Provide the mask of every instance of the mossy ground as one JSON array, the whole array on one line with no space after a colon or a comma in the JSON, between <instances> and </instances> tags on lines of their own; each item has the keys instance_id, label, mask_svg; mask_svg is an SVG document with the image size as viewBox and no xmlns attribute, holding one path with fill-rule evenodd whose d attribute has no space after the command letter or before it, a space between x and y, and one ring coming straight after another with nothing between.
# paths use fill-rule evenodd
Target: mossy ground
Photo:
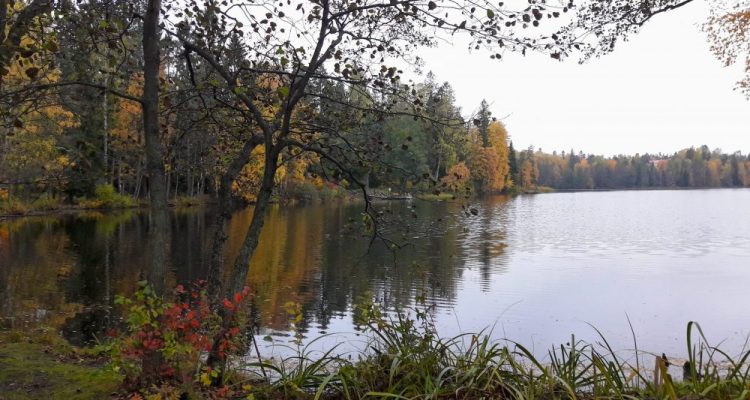
<instances>
[{"instance_id":1,"label":"mossy ground","mask_svg":"<svg viewBox=\"0 0 750 400\"><path fill-rule=\"evenodd\" d=\"M90 399L109 399L118 388L120 381L119 376L94 358L73 351L68 347L60 343L31 339L15 333L0 335L0 400L43 399L63 399L67 400Z\"/></svg>"}]
</instances>

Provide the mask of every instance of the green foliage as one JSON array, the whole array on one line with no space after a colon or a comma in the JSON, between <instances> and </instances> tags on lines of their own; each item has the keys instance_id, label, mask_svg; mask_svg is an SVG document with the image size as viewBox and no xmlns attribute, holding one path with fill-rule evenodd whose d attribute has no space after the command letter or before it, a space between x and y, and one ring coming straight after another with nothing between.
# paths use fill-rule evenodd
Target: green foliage
<instances>
[{"instance_id":1,"label":"green foliage","mask_svg":"<svg viewBox=\"0 0 750 400\"><path fill-rule=\"evenodd\" d=\"M417 306L405 312L387 314L367 297L354 308L355 319L372 338L367 350L354 361L337 357L330 351L314 359L306 346L297 355L278 364L263 364L265 368L275 371L278 377L256 393L257 398L334 399L548 399L745 399L750 391L750 381L748 376L750 351L746 351L734 358L716 347L707 345L700 327L692 322L688 324L688 363L697 367L688 369L682 382L671 376L662 357L635 352L634 362L622 359L601 334L599 344L588 344L571 337L570 342L550 350L544 360L539 358L522 345L508 341L506 345L493 341L487 332L444 338L439 335L431 321L431 308L424 305L424 297L418 297ZM653 369L642 361L656 358L656 365ZM700 343L694 345L696 332Z\"/></svg>"},{"instance_id":2,"label":"green foliage","mask_svg":"<svg viewBox=\"0 0 750 400\"><path fill-rule=\"evenodd\" d=\"M4 200L0 200L0 215L23 215L27 213L31 210L31 206L27 203L20 200L14 199L8 199Z\"/></svg>"},{"instance_id":3,"label":"green foliage","mask_svg":"<svg viewBox=\"0 0 750 400\"><path fill-rule=\"evenodd\" d=\"M703 188L726 187L750 187L750 158L739 152L729 154L723 153L719 150L710 151L706 145L696 148L685 149L670 155L659 154L653 155L649 154L630 156L622 155L607 157L571 152L561 154L525 151L519 161L531 160L536 169L528 171L537 173L534 183L558 189L619 189L642 188ZM523 175L523 164L519 174ZM522 183L521 186L530 187Z\"/></svg>"},{"instance_id":4,"label":"green foliage","mask_svg":"<svg viewBox=\"0 0 750 400\"><path fill-rule=\"evenodd\" d=\"M62 206L62 202L59 198L55 198L47 194L44 194L32 202L31 207L35 210L47 211L52 210L58 209Z\"/></svg>"},{"instance_id":5,"label":"green foliage","mask_svg":"<svg viewBox=\"0 0 750 400\"><path fill-rule=\"evenodd\" d=\"M136 207L136 202L131 197L117 193L112 185L107 184L96 185L95 193L95 197L92 199L79 200L79 205L84 208L97 208L104 209L125 208Z\"/></svg>"},{"instance_id":6,"label":"green foliage","mask_svg":"<svg viewBox=\"0 0 750 400\"><path fill-rule=\"evenodd\" d=\"M205 364L207 353L216 349L216 356L221 360L225 360L229 354L238 352L244 340L240 328L244 321L243 309L249 294L249 288L222 301L222 312L214 313L210 308L203 282L196 283L188 291L180 285L174 291L175 302L167 302L145 283L141 282L138 290L132 298L117 296L115 303L125 308L125 328L123 332L110 331L111 340L98 348L110 355L113 369L122 374L127 388L138 391L155 384L190 390L222 383L217 381L220 371Z\"/></svg>"},{"instance_id":7,"label":"green foliage","mask_svg":"<svg viewBox=\"0 0 750 400\"><path fill-rule=\"evenodd\" d=\"M184 396L189 398L318 399L549 399L703 399L707 400L746 399L750 390L750 352L746 349L735 356L708 343L701 326L691 321L686 328L687 355L681 379L672 375L665 362L680 363L650 353L640 352L634 336L635 354L625 358L611 347L601 332L595 345L572 338L569 342L549 350L542 359L521 344L508 341L492 341L490 331L441 338L432 322L431 311L424 296L417 296L416 306L396 313L385 312L368 295L358 301L353 310L355 321L370 338L367 349L354 357L339 357L336 345L322 353L314 351L322 338L288 348L296 354L287 358L245 362L241 356L227 363L223 375L202 365L205 348L198 346L182 327L194 325L190 314L200 300L186 307L181 302L167 303L143 284L134 298L118 298L117 302L128 309L125 320L128 328L113 341L98 347L112 356L112 364L130 386L128 391L165 398ZM109 371L68 361L61 362L49 353L70 354L71 348L46 334L36 335L33 342L17 331L0 336L0 387L9 388L9 382L19 382L31 392L12 389L3 393L10 398L92 398L112 391L120 379ZM125 354L137 354L141 362L149 359L147 351L151 345L163 357L156 381L132 380L125 369L144 370L124 364ZM207 316L195 333L220 324L215 316ZM299 304L289 302L286 307L292 322L299 319ZM177 374L177 361L192 358L188 366L181 365L184 375ZM224 307L235 309L242 299L224 300ZM192 299L194 291L176 290ZM41 377L38 371L44 371L45 385L38 385ZM213 386L221 375L225 385ZM233 352L240 355L247 350L236 348ZM66 360L80 359L81 354Z\"/></svg>"}]
</instances>

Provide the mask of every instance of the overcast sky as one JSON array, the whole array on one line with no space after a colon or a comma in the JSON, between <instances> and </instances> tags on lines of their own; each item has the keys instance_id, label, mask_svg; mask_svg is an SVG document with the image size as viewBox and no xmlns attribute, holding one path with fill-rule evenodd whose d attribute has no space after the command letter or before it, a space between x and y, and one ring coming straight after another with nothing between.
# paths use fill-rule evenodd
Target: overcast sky
<instances>
[{"instance_id":1,"label":"overcast sky","mask_svg":"<svg viewBox=\"0 0 750 400\"><path fill-rule=\"evenodd\" d=\"M546 151L575 149L598 154L670 153L686 147L707 144L711 149L720 148L727 152L750 152L750 102L734 86L742 76L741 68L725 68L709 51L705 36L698 25L706 19L707 11L703 2L696 2L679 10L661 15L653 20L628 42L620 44L614 53L579 66L574 59L561 63L543 56L512 56L500 62L492 60L483 52L468 53L465 45L458 43L421 51L427 71L433 71L439 81L449 81L455 90L458 102L465 114L475 110L483 98L487 99L495 116L503 117L516 149L533 145Z\"/></svg>"}]
</instances>

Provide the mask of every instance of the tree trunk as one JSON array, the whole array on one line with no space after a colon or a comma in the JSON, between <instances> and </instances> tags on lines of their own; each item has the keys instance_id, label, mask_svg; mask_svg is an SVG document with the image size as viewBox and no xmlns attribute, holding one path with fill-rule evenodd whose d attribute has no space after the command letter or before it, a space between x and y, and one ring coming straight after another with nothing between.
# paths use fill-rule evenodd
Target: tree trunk
<instances>
[{"instance_id":1,"label":"tree trunk","mask_svg":"<svg viewBox=\"0 0 750 400\"><path fill-rule=\"evenodd\" d=\"M107 72L104 79L104 88L102 100L103 124L103 165L106 176L109 172L109 112L108 114L109 106L108 102L109 98L109 94L108 91L110 80L109 72ZM105 181L112 184L114 178L112 173L109 177L105 176ZM109 56L109 50L104 56ZM114 164L113 169L114 171Z\"/></svg>"},{"instance_id":2,"label":"tree trunk","mask_svg":"<svg viewBox=\"0 0 750 400\"><path fill-rule=\"evenodd\" d=\"M225 173L221 176L218 185L218 199L216 220L214 222L214 237L212 242L212 246L207 281L209 298L214 309L219 306L223 290L224 264L223 253L224 245L228 237L227 229L226 225L231 216L232 210L232 206L231 189L232 183L240 173L247 162L253 149L260 144L260 139L251 139L246 142L239 154L235 157Z\"/></svg>"},{"instance_id":3,"label":"tree trunk","mask_svg":"<svg viewBox=\"0 0 750 400\"><path fill-rule=\"evenodd\" d=\"M207 277L207 288L210 301L213 309L219 306L222 294L224 272L223 263L224 265L223 253L224 245L228 238L227 226L226 225L231 216L231 185L232 179L225 175L221 180L218 193L218 199L216 220L214 222L214 233Z\"/></svg>"},{"instance_id":4,"label":"tree trunk","mask_svg":"<svg viewBox=\"0 0 750 400\"><path fill-rule=\"evenodd\" d=\"M149 273L150 283L158 293L163 293L169 252L169 220L164 161L159 122L159 78L160 60L159 37L158 29L161 0L149 0L144 20L143 37L144 67L143 115L146 156L146 168L149 179L150 211L149 248L150 258Z\"/></svg>"},{"instance_id":5,"label":"tree trunk","mask_svg":"<svg viewBox=\"0 0 750 400\"><path fill-rule=\"evenodd\" d=\"M437 167L436 165L434 180L436 184L439 180L440 165L441 161L440 157L438 157L437 162Z\"/></svg>"},{"instance_id":6,"label":"tree trunk","mask_svg":"<svg viewBox=\"0 0 750 400\"><path fill-rule=\"evenodd\" d=\"M136 180L134 192L134 197L137 199L141 198L140 197L143 177L142 170L142 159L139 159L138 161L136 173Z\"/></svg>"},{"instance_id":7,"label":"tree trunk","mask_svg":"<svg viewBox=\"0 0 750 400\"><path fill-rule=\"evenodd\" d=\"M229 289L230 294L241 292L246 284L250 260L258 244L266 213L271 197L273 191L275 174L278 167L278 152L273 149L266 149L266 153L264 171L262 182L256 201L251 222L239 253L234 263Z\"/></svg>"},{"instance_id":8,"label":"tree trunk","mask_svg":"<svg viewBox=\"0 0 750 400\"><path fill-rule=\"evenodd\" d=\"M274 179L277 168L278 151L267 145L263 178L254 209L252 219L239 253L235 260L227 293L230 295L241 292L244 288L249 270L249 263L253 253L257 247L274 186ZM229 310L222 310L223 320L223 329L215 338L206 363L211 366L216 366L223 361L219 354L219 345L232 320L233 312Z\"/></svg>"}]
</instances>

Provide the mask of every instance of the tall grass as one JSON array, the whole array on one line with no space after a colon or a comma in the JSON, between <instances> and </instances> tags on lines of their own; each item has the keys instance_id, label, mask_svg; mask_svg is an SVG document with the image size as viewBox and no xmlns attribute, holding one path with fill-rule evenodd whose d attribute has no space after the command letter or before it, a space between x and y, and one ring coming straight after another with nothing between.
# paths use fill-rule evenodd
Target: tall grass
<instances>
[{"instance_id":1,"label":"tall grass","mask_svg":"<svg viewBox=\"0 0 750 400\"><path fill-rule=\"evenodd\" d=\"M633 362L622 360L599 331L600 340L597 344L586 343L573 337L567 344L550 349L545 358L541 360L521 344L491 339L490 331L445 338L440 336L431 320L429 308L413 309L409 312L386 316L370 305L355 311L372 337L367 347L354 361L335 356L335 348L316 356L307 347L299 347L297 355L277 363L259 362L245 365L265 382L264 389L253 393L253 398L320 399L558 399L750 399L750 351L745 349L736 356L708 344L700 326L694 322L687 323L687 361L670 369L662 356L638 352L634 334L635 353ZM672 377L671 370L685 370L685 377ZM256 370L261 366L273 374L262 375Z\"/></svg>"}]
</instances>

